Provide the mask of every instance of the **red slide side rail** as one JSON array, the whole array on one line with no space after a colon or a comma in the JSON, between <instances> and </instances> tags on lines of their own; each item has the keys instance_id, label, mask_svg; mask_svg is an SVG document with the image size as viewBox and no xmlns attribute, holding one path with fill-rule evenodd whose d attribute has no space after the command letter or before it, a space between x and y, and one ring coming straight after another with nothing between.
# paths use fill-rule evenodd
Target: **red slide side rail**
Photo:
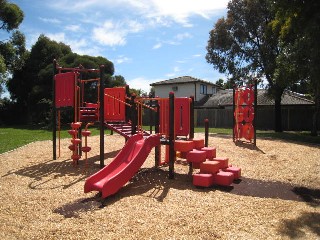
<instances>
[{"instance_id":1,"label":"red slide side rail","mask_svg":"<svg viewBox=\"0 0 320 240\"><path fill-rule=\"evenodd\" d=\"M104 198L114 194L131 179L140 168L144 162L147 158L152 148L160 144L160 136L156 135L152 135L144 139L142 134L136 134L129 139L126 144L110 164L88 178L85 183L84 188L85 193L96 190L102 192L102 197Z\"/></svg>"}]
</instances>

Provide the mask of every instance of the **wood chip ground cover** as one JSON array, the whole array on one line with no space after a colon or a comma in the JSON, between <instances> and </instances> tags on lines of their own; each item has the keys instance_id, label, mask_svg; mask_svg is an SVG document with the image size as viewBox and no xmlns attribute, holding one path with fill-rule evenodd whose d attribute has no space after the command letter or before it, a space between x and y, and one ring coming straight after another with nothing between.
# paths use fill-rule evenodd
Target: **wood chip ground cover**
<instances>
[{"instance_id":1,"label":"wood chip ground cover","mask_svg":"<svg viewBox=\"0 0 320 240\"><path fill-rule=\"evenodd\" d=\"M115 195L102 200L95 191L84 195L83 188L86 177L99 170L99 137L90 137L88 143L93 149L88 155L88 166L86 170L83 159L77 167L72 166L68 147L70 139L61 140L61 157L57 160L52 160L52 141L34 142L10 152L0 155L0 239L320 239L320 164L319 160L320 152L320 145L307 145L267 139L258 139L256 149L245 143L234 144L230 136L209 135L209 146L216 146L218 156L228 157L231 164L242 168L243 180L228 188L215 187L207 188L197 188L192 185L192 178L188 174L188 167L182 160L175 164L175 180L168 180L168 167L154 168L154 155L153 150L142 168L129 183ZM108 135L105 139L106 165L110 162L125 143L120 135ZM204 134L195 134L199 139Z\"/></svg>"}]
</instances>

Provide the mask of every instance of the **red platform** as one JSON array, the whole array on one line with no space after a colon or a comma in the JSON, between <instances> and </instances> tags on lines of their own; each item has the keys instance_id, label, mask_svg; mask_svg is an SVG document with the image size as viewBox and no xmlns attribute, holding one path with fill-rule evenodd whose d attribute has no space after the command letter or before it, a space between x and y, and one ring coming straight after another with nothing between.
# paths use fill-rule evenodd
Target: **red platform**
<instances>
[{"instance_id":1,"label":"red platform","mask_svg":"<svg viewBox=\"0 0 320 240\"><path fill-rule=\"evenodd\" d=\"M205 146L204 139L193 139L194 144L194 148L199 150Z\"/></svg>"},{"instance_id":2,"label":"red platform","mask_svg":"<svg viewBox=\"0 0 320 240\"><path fill-rule=\"evenodd\" d=\"M203 187L209 187L213 185L213 174L197 173L198 174L193 174L193 185Z\"/></svg>"},{"instance_id":3,"label":"red platform","mask_svg":"<svg viewBox=\"0 0 320 240\"><path fill-rule=\"evenodd\" d=\"M213 161L215 161L219 162L221 170L222 168L226 168L228 167L228 163L229 159L225 157L215 157L214 159L213 157Z\"/></svg>"},{"instance_id":4,"label":"red platform","mask_svg":"<svg viewBox=\"0 0 320 240\"><path fill-rule=\"evenodd\" d=\"M175 151L186 152L192 151L194 147L194 145L193 141L176 140L174 143L174 149Z\"/></svg>"},{"instance_id":5,"label":"red platform","mask_svg":"<svg viewBox=\"0 0 320 240\"><path fill-rule=\"evenodd\" d=\"M236 180L240 178L241 176L241 168L237 167L235 167L229 166L228 168L224 168L223 171L228 172L230 172L234 174L234 179Z\"/></svg>"},{"instance_id":6,"label":"red platform","mask_svg":"<svg viewBox=\"0 0 320 240\"><path fill-rule=\"evenodd\" d=\"M214 160L212 159L216 157L216 148L214 147L203 147L202 146L201 151L205 151L206 153L206 158L210 160Z\"/></svg>"},{"instance_id":7,"label":"red platform","mask_svg":"<svg viewBox=\"0 0 320 240\"><path fill-rule=\"evenodd\" d=\"M229 186L233 183L234 177L233 173L229 172L219 171L219 172L213 175L214 184L222 186Z\"/></svg>"},{"instance_id":8,"label":"red platform","mask_svg":"<svg viewBox=\"0 0 320 240\"><path fill-rule=\"evenodd\" d=\"M200 163L205 161L206 159L206 152L204 151L202 151L194 149L193 150L187 153L186 158L188 162L196 163Z\"/></svg>"},{"instance_id":9,"label":"red platform","mask_svg":"<svg viewBox=\"0 0 320 240\"><path fill-rule=\"evenodd\" d=\"M219 162L215 161L206 161L201 163L200 164L200 172L203 173L211 173L213 174L219 172Z\"/></svg>"}]
</instances>

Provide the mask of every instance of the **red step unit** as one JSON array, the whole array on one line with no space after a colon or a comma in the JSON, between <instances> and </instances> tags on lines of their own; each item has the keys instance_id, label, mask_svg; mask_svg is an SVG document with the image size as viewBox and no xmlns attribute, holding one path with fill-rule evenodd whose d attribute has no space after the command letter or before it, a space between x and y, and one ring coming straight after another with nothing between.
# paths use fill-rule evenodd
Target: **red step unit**
<instances>
[{"instance_id":1,"label":"red step unit","mask_svg":"<svg viewBox=\"0 0 320 240\"><path fill-rule=\"evenodd\" d=\"M186 158L188 162L196 163L200 163L206 161L206 152L204 151L202 151L194 149L193 150L187 153Z\"/></svg>"},{"instance_id":2,"label":"red step unit","mask_svg":"<svg viewBox=\"0 0 320 240\"><path fill-rule=\"evenodd\" d=\"M205 151L206 153L206 158L210 160L214 160L212 159L216 157L216 148L214 147L203 147L202 146L201 151Z\"/></svg>"},{"instance_id":3,"label":"red step unit","mask_svg":"<svg viewBox=\"0 0 320 240\"><path fill-rule=\"evenodd\" d=\"M199 150L205 146L204 139L193 139L194 144L194 148Z\"/></svg>"},{"instance_id":4,"label":"red step unit","mask_svg":"<svg viewBox=\"0 0 320 240\"><path fill-rule=\"evenodd\" d=\"M215 174L213 174L213 181L215 185L225 186L229 186L233 183L234 179L234 174L230 172L229 172L220 171Z\"/></svg>"},{"instance_id":5,"label":"red step unit","mask_svg":"<svg viewBox=\"0 0 320 240\"><path fill-rule=\"evenodd\" d=\"M214 181L213 180L213 174L201 173L195 173L197 174L193 174L193 185L195 186L204 187L208 187L212 186Z\"/></svg>"},{"instance_id":6,"label":"red step unit","mask_svg":"<svg viewBox=\"0 0 320 240\"><path fill-rule=\"evenodd\" d=\"M233 166L229 166L228 168L224 168L223 171L228 172L230 172L234 174L234 180L236 180L240 178L241 176L241 168Z\"/></svg>"},{"instance_id":7,"label":"red step unit","mask_svg":"<svg viewBox=\"0 0 320 240\"><path fill-rule=\"evenodd\" d=\"M174 149L175 151L186 152L192 151L194 147L194 145L193 141L176 140L174 143Z\"/></svg>"},{"instance_id":8,"label":"red step unit","mask_svg":"<svg viewBox=\"0 0 320 240\"><path fill-rule=\"evenodd\" d=\"M226 168L228 167L228 163L229 159L225 157L216 157L211 160L219 162L220 166L219 168L221 169Z\"/></svg>"},{"instance_id":9,"label":"red step unit","mask_svg":"<svg viewBox=\"0 0 320 240\"><path fill-rule=\"evenodd\" d=\"M219 172L220 165L219 162L215 161L206 161L201 163L200 164L200 172L203 173L210 173L214 174L218 172Z\"/></svg>"}]
</instances>

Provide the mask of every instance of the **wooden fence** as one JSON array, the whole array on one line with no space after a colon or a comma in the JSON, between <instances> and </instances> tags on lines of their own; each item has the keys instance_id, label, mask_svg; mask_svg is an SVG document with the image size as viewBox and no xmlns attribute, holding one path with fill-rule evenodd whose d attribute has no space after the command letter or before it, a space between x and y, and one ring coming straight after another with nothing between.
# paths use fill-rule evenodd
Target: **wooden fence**
<instances>
[{"instance_id":1,"label":"wooden fence","mask_svg":"<svg viewBox=\"0 0 320 240\"><path fill-rule=\"evenodd\" d=\"M282 106L282 126L284 131L310 131L312 126L312 118L314 110L314 106L299 106L295 107L289 106ZM204 119L209 119L209 127L214 128L232 128L233 124L233 112L232 108L228 108L224 109L194 109L194 123L195 127L204 127ZM274 130L274 108L271 106L259 106L257 110L256 117L257 117L256 122L257 129L264 130ZM149 125L150 120L150 115L149 111L145 108L143 115L143 125ZM320 122L318 119L318 129L320 129Z\"/></svg>"}]
</instances>

